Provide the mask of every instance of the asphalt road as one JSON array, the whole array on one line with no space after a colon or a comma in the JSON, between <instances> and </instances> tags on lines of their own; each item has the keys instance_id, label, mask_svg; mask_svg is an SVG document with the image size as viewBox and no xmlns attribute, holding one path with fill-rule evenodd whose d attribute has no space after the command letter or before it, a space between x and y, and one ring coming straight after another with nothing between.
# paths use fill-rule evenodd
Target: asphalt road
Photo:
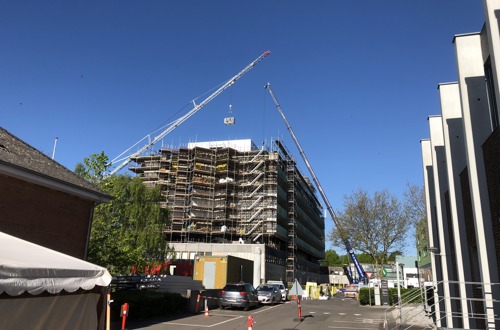
<instances>
[{"instance_id":1,"label":"asphalt road","mask_svg":"<svg viewBox=\"0 0 500 330\"><path fill-rule=\"evenodd\" d=\"M330 329L383 329L386 307L378 306L365 307L359 305L359 301L352 299L345 299L334 297L330 300L301 300L301 308L302 318L299 318L297 301L290 301L272 306L265 305L245 311L239 310L223 310L217 309L209 310L209 315L205 316L203 311L196 315L178 315L174 317L153 319L147 322L131 322L126 324L126 329L171 330L189 330L214 329L227 330L248 329L248 316L252 316L254 321L252 330L289 330L294 329L307 330ZM389 319L389 329L394 327ZM117 327L111 330L121 329L121 324ZM424 329L414 326L410 329Z\"/></svg>"}]
</instances>

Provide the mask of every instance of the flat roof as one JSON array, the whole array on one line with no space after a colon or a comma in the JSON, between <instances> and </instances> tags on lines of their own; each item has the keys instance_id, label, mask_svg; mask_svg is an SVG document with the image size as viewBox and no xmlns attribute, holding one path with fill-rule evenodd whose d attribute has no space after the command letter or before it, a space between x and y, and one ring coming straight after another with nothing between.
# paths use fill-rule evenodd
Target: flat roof
<instances>
[{"instance_id":1,"label":"flat roof","mask_svg":"<svg viewBox=\"0 0 500 330\"><path fill-rule=\"evenodd\" d=\"M242 139L238 140L230 140L216 141L196 142L192 142L188 143L188 148L191 149L196 147L200 147L209 149L218 148L231 148L235 149L239 151L252 151L258 149L251 139Z\"/></svg>"}]
</instances>

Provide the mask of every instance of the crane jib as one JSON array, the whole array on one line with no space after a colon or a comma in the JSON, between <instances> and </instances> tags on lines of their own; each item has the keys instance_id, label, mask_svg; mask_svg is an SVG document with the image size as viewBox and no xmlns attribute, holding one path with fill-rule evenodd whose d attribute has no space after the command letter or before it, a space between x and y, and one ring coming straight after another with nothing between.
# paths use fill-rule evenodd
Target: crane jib
<instances>
[{"instance_id":1,"label":"crane jib","mask_svg":"<svg viewBox=\"0 0 500 330\"><path fill-rule=\"evenodd\" d=\"M276 107L285 123L290 134L296 145L305 164L308 169L311 176L323 200L326 205L329 212L337 228L340 228L337 218L329 201L307 158L287 119L269 83L264 86L269 92L274 102ZM366 276L363 268L357 259L357 258L347 239L344 237L342 237L346 247L346 249L350 256L355 266L359 276L359 280L364 280Z\"/></svg>"},{"instance_id":2,"label":"crane jib","mask_svg":"<svg viewBox=\"0 0 500 330\"><path fill-rule=\"evenodd\" d=\"M220 94L226 89L231 86L239 79L257 64L270 54L270 51L266 51L260 55L260 56L231 78L224 84L200 103L197 106L195 103L193 108L185 114L176 120L175 120L173 124L163 131L150 142L131 155L124 161L111 171L107 176L115 174L123 168L128 164L129 164L132 158L140 155L160 140L201 109L212 100ZM124 153L120 154L123 155Z\"/></svg>"}]
</instances>

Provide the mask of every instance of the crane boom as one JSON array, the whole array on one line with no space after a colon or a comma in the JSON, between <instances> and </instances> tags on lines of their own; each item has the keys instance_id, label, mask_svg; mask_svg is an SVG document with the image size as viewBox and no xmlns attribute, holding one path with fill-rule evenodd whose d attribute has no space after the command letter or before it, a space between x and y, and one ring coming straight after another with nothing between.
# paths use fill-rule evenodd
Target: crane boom
<instances>
[{"instance_id":1,"label":"crane boom","mask_svg":"<svg viewBox=\"0 0 500 330\"><path fill-rule=\"evenodd\" d=\"M115 174L128 164L129 164L132 158L139 155L145 151L164 137L188 119L225 90L231 86L239 79L261 61L270 54L270 51L266 51L230 79L214 92L211 94L200 103L196 104L194 100L193 101L194 107L189 111L185 114L173 122L172 124L144 146L130 156L124 161L111 171L109 175L113 175Z\"/></svg>"},{"instance_id":2,"label":"crane boom","mask_svg":"<svg viewBox=\"0 0 500 330\"><path fill-rule=\"evenodd\" d=\"M296 145L305 164L308 169L313 180L316 185L321 196L337 228L341 228L333 209L323 189L308 160L304 151L294 133L291 126L288 121L271 87L270 83L266 83L265 87L269 92L276 106L276 107L285 123L290 134ZM346 248L353 262L360 277L360 280L363 280L366 276L365 272L363 268L359 262L347 238L342 237Z\"/></svg>"}]
</instances>

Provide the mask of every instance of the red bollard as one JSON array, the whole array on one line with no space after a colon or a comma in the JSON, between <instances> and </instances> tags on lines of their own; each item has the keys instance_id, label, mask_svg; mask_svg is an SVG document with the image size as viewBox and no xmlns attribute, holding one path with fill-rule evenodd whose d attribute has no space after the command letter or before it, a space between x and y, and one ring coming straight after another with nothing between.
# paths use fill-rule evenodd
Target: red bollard
<instances>
[{"instance_id":1,"label":"red bollard","mask_svg":"<svg viewBox=\"0 0 500 330\"><path fill-rule=\"evenodd\" d=\"M128 315L129 310L129 306L128 303L124 303L121 307L121 310L120 315L122 318L122 325L121 330L123 330L125 329L126 319Z\"/></svg>"},{"instance_id":2,"label":"red bollard","mask_svg":"<svg viewBox=\"0 0 500 330\"><path fill-rule=\"evenodd\" d=\"M253 322L253 317L254 316L250 315L248 317L248 330L253 330L253 326L254 320Z\"/></svg>"},{"instance_id":3,"label":"red bollard","mask_svg":"<svg viewBox=\"0 0 500 330\"><path fill-rule=\"evenodd\" d=\"M298 297L297 301L298 311L298 315L300 320L302 320L302 315L300 301L300 297Z\"/></svg>"},{"instance_id":4,"label":"red bollard","mask_svg":"<svg viewBox=\"0 0 500 330\"><path fill-rule=\"evenodd\" d=\"M200 295L199 293L197 297L196 310L196 314L198 314L199 309Z\"/></svg>"}]
</instances>

